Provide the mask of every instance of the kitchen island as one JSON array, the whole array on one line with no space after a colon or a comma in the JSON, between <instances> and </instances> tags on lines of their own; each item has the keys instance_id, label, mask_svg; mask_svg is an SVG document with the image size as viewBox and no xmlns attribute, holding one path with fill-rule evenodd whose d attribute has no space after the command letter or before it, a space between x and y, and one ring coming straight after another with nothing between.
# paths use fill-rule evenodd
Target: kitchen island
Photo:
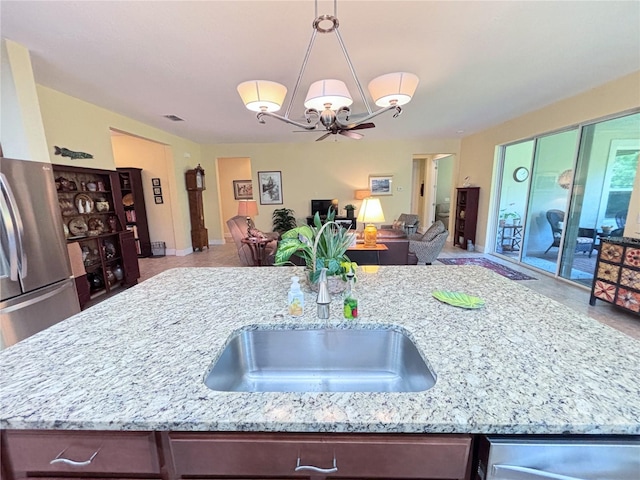
<instances>
[{"instance_id":1,"label":"kitchen island","mask_svg":"<svg viewBox=\"0 0 640 480\"><path fill-rule=\"evenodd\" d=\"M292 274L303 275L301 267L259 268L197 268L168 270L0 353L0 420L3 429L53 429L219 431L551 434L640 434L640 342L479 266L385 267L372 273L358 272L359 320L344 321L340 297L334 299L329 321L317 320L314 294L305 286L306 309L303 317L293 318L286 315L286 300ZM346 328L365 327L401 328L415 343L437 378L436 385L424 393L249 393L215 392L204 386L203 377L232 334L246 328ZM485 299L485 308L466 310L441 303L430 295L433 290L461 291Z\"/></svg>"}]
</instances>

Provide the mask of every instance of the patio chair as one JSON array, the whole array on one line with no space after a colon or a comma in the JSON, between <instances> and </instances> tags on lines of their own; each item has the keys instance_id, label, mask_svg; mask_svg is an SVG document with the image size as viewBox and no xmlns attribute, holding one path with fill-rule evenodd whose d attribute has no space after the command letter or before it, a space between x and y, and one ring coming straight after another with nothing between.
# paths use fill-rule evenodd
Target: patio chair
<instances>
[{"instance_id":1,"label":"patio chair","mask_svg":"<svg viewBox=\"0 0 640 480\"><path fill-rule=\"evenodd\" d=\"M553 241L551 245L546 249L545 254L553 247L559 248L562 235L565 213L560 210L551 209L546 212L546 217L552 231ZM596 229L583 228L579 228L576 243L575 252L587 253L590 258L595 247Z\"/></svg>"}]
</instances>

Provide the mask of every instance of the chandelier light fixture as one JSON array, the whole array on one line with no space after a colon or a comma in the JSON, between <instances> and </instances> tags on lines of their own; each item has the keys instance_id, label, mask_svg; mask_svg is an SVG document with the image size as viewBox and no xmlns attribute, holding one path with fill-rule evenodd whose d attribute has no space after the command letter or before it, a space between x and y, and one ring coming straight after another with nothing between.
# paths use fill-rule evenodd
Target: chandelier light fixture
<instances>
[{"instance_id":1,"label":"chandelier light fixture","mask_svg":"<svg viewBox=\"0 0 640 480\"><path fill-rule=\"evenodd\" d=\"M401 106L410 101L417 87L419 81L417 76L411 73L401 72L388 73L375 78L368 85L369 92L378 110L372 110L351 61L339 31L339 22L337 16L337 0L334 0L334 14L317 16L317 0L315 0L315 9L316 17L313 23L313 32L296 82L284 116L275 113L282 107L287 91L285 86L276 82L265 80L251 80L240 83L237 89L247 109L257 112L257 118L260 123L265 123L264 117L271 117L309 131L314 130L321 124L328 132L317 140L322 140L332 134L340 134L357 139L362 138L362 134L351 131L376 127L370 120L386 111L393 111L395 119L402 111ZM312 82L304 102L306 123L290 119L291 109L297 95L316 37L318 33L334 33L340 46L361 98L367 112L358 116L358 120L350 120L353 100L345 83L337 79L324 79Z\"/></svg>"}]
</instances>

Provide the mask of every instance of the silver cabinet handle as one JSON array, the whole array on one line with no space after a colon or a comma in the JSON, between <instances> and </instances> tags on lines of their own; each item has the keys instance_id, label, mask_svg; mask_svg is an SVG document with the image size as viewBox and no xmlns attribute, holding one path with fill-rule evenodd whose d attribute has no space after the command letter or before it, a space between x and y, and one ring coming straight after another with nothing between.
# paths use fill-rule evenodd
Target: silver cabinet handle
<instances>
[{"instance_id":1,"label":"silver cabinet handle","mask_svg":"<svg viewBox=\"0 0 640 480\"><path fill-rule=\"evenodd\" d=\"M313 471L319 473L329 474L330 473L334 473L338 471L336 459L334 454L333 463L333 468L323 468L310 465L300 465L301 460L298 456L295 472L299 471L308 470Z\"/></svg>"},{"instance_id":2,"label":"silver cabinet handle","mask_svg":"<svg viewBox=\"0 0 640 480\"><path fill-rule=\"evenodd\" d=\"M493 472L496 476L497 479L522 480L584 480L579 478L562 475L531 468L512 465L502 465L493 465ZM505 474L504 478L501 474Z\"/></svg>"},{"instance_id":3,"label":"silver cabinet handle","mask_svg":"<svg viewBox=\"0 0 640 480\"><path fill-rule=\"evenodd\" d=\"M93 459L96 457L100 450L100 448L94 452L88 460L80 462L61 457L67 449L67 447L57 455L54 459L50 461L50 464L54 464L61 463L72 466L77 467L82 467L90 465Z\"/></svg>"}]
</instances>

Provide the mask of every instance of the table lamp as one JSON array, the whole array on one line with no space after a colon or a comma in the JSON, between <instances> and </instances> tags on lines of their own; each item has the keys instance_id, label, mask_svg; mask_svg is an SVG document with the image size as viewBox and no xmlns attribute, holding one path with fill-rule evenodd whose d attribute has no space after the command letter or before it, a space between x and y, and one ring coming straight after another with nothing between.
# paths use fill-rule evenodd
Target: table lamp
<instances>
[{"instance_id":1,"label":"table lamp","mask_svg":"<svg viewBox=\"0 0 640 480\"><path fill-rule=\"evenodd\" d=\"M251 218L253 216L258 215L258 211L257 202L254 200L240 200L238 207L238 216L245 216L247 220L247 237L251 238L255 236L250 231L255 227Z\"/></svg>"},{"instance_id":2,"label":"table lamp","mask_svg":"<svg viewBox=\"0 0 640 480\"><path fill-rule=\"evenodd\" d=\"M372 224L384 222L385 220L379 199L370 197L363 200L357 219L357 221L366 223L364 230L364 247L372 248L376 246L377 228Z\"/></svg>"}]
</instances>

